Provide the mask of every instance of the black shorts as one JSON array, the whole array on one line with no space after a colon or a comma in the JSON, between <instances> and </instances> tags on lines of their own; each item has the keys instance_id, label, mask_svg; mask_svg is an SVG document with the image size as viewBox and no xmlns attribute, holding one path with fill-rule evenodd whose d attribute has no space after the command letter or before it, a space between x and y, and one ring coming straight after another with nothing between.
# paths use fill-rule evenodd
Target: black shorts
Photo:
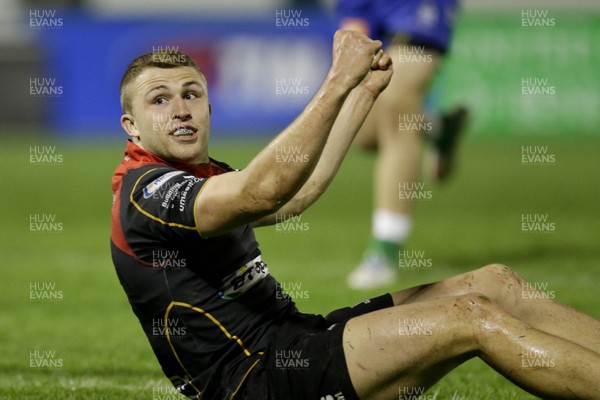
<instances>
[{"instance_id":1,"label":"black shorts","mask_svg":"<svg viewBox=\"0 0 600 400\"><path fill-rule=\"evenodd\" d=\"M287 322L276 331L262 360L248 377L239 396L241 399L264 400L355 400L359 399L351 382L343 349L342 338L345 325L351 318L392 306L393 302L389 293L352 306L336 310L324 317L317 315L300 314L296 320Z\"/></svg>"}]
</instances>

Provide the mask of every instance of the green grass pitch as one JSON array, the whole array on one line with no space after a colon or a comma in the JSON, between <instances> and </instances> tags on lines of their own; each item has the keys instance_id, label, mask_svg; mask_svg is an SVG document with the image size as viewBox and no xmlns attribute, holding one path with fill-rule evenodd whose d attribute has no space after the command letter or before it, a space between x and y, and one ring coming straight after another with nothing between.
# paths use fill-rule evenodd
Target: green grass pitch
<instances>
[{"instance_id":1,"label":"green grass pitch","mask_svg":"<svg viewBox=\"0 0 600 400\"><path fill-rule=\"evenodd\" d=\"M0 292L0 399L175 399L126 300L115 275L109 253L109 236L112 172L122 156L123 143L74 145L26 136L19 140L0 140L2 196L0 242L2 288ZM558 299L600 318L599 299L600 221L598 210L599 198L600 142L584 137L575 140L526 137L507 139L469 139L465 144L459 169L450 183L440 186L426 180L424 190L430 190L431 200L415 202L415 229L406 250L423 252L431 267L403 271L399 288L440 279L494 262L507 263L528 280L544 284ZM262 228L256 233L273 276L303 292L297 302L301 311L322 313L357 302L383 291L355 292L346 288L345 277L358 261L369 234L373 157L353 150L337 178L322 199L301 217L302 229L294 231ZM533 399L476 359L455 370L426 394L422 399ZM212 156L242 168L260 148L259 142L218 142L211 148ZM522 163L521 153L523 145L544 145L554 157L553 163L528 165ZM54 146L54 154L62 155L56 165L31 162L31 146ZM522 215L544 216L554 229L524 233L521 223ZM53 229L42 231L31 230L31 218L53 219ZM31 292L40 293L52 298L32 298Z\"/></svg>"}]
</instances>

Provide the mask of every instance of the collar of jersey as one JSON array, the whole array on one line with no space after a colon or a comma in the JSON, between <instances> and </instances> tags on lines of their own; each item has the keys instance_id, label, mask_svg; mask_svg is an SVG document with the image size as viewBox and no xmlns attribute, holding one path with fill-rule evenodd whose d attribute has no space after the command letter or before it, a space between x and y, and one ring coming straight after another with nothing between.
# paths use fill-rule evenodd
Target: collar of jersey
<instances>
[{"instance_id":1,"label":"collar of jersey","mask_svg":"<svg viewBox=\"0 0 600 400\"><path fill-rule=\"evenodd\" d=\"M128 139L126 146L125 154L126 158L129 158L129 161L138 164L158 164L163 165L188 172L200 178L213 176L228 171L217 164L211 158L209 164L193 165L185 163L176 163L168 162L138 146Z\"/></svg>"}]
</instances>

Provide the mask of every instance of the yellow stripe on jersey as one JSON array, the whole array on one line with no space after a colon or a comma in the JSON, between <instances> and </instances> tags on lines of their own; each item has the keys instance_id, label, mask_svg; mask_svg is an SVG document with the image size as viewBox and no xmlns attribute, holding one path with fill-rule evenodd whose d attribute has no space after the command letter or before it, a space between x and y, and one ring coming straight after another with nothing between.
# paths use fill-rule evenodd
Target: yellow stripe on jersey
<instances>
[{"instance_id":1,"label":"yellow stripe on jersey","mask_svg":"<svg viewBox=\"0 0 600 400\"><path fill-rule=\"evenodd\" d=\"M209 313L200 308L187 303L182 302L172 301L168 307L165 313L165 323L167 323L167 318L169 313L173 306L184 307L200 313L202 314L212 321L224 334L229 340L233 340L240 346L243 351L247 356L251 356L251 353L246 348L241 339L234 335L231 335L225 327L213 316ZM167 331L167 336L169 339L168 332L168 328Z\"/></svg>"},{"instance_id":2,"label":"yellow stripe on jersey","mask_svg":"<svg viewBox=\"0 0 600 400\"><path fill-rule=\"evenodd\" d=\"M182 224L171 222L165 221L151 214L145 210L134 200L133 195L140 181L143 177L149 173L160 168L155 168L148 171L138 178L130 194L130 202L144 215L162 224L169 226L176 227L184 229L193 230L197 230L196 226L190 226Z\"/></svg>"},{"instance_id":3,"label":"yellow stripe on jersey","mask_svg":"<svg viewBox=\"0 0 600 400\"><path fill-rule=\"evenodd\" d=\"M176 351L172 343L168 326L168 317L171 311L174 306L184 307L200 313L210 319L225 335L228 339L233 340L240 346L246 356L250 357L252 355L245 347L241 339L234 335L231 335L225 327L214 317L209 313L198 307L193 306L190 304L182 302L172 301L167 308L165 312L164 318L166 338L177 361L185 373L192 379L192 376L183 364ZM242 379L240 383L232 395L231 400L236 395L247 376L260 360L260 359L253 363ZM200 390L192 384L190 379L189 384L200 394ZM256 353L261 356L265 353L263 351Z\"/></svg>"},{"instance_id":4,"label":"yellow stripe on jersey","mask_svg":"<svg viewBox=\"0 0 600 400\"><path fill-rule=\"evenodd\" d=\"M202 238L206 238L205 237L200 230L198 220L197 209L198 211L198 205L197 205L200 195L204 189L206 185L206 184L211 178L210 176L205 182L204 184L197 194L195 199L194 202L194 208L193 212L194 218L194 222L196 226L196 228L199 234Z\"/></svg>"},{"instance_id":5,"label":"yellow stripe on jersey","mask_svg":"<svg viewBox=\"0 0 600 400\"><path fill-rule=\"evenodd\" d=\"M230 398L230 400L233 400L236 395L247 377L252 370L261 360L262 359L257 359L250 367L246 372L242 378L239 384Z\"/></svg>"}]
</instances>

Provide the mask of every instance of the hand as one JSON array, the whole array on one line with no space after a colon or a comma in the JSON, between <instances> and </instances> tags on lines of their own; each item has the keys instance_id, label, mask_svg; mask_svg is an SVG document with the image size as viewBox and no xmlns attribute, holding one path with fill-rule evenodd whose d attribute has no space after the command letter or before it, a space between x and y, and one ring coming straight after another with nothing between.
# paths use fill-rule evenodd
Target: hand
<instances>
[{"instance_id":1,"label":"hand","mask_svg":"<svg viewBox=\"0 0 600 400\"><path fill-rule=\"evenodd\" d=\"M347 30L353 30L361 33L365 35L369 36L370 27L368 21L362 18L358 18L352 17L350 18L344 18L341 22L340 29Z\"/></svg>"},{"instance_id":2,"label":"hand","mask_svg":"<svg viewBox=\"0 0 600 400\"><path fill-rule=\"evenodd\" d=\"M338 30L335 34L333 48L333 61L330 73L340 78L340 82L349 89L356 87L371 70L373 68L379 69L379 63L384 53L380 54L382 45L381 41L375 40L375 41L360 33L355 31Z\"/></svg>"},{"instance_id":3,"label":"hand","mask_svg":"<svg viewBox=\"0 0 600 400\"><path fill-rule=\"evenodd\" d=\"M374 97L378 97L381 92L387 87L393 74L393 66L391 58L388 54L380 50L373 58L371 68L357 87L361 87L371 93Z\"/></svg>"}]
</instances>

